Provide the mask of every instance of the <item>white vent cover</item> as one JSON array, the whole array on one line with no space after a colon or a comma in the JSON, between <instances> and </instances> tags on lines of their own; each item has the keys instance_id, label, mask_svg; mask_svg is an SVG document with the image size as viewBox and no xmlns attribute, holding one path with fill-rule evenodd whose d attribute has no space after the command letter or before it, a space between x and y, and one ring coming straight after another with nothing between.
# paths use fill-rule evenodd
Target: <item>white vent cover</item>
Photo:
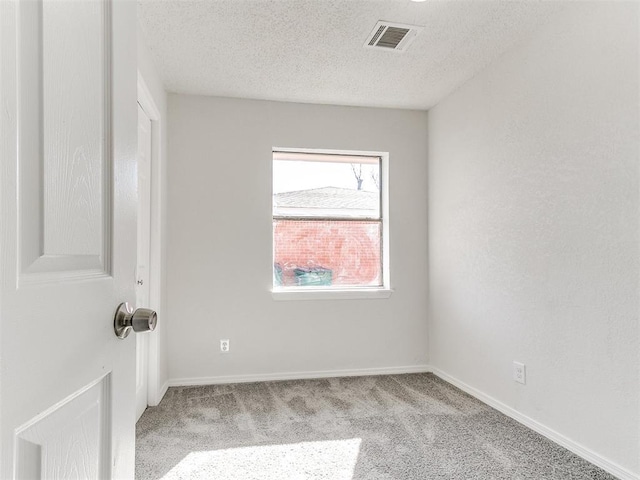
<instances>
[{"instance_id":1,"label":"white vent cover","mask_svg":"<svg viewBox=\"0 0 640 480\"><path fill-rule=\"evenodd\" d=\"M419 26L402 24L383 21L379 21L374 28L368 37L364 45L365 48L373 48L400 52L404 52L423 28Z\"/></svg>"}]
</instances>

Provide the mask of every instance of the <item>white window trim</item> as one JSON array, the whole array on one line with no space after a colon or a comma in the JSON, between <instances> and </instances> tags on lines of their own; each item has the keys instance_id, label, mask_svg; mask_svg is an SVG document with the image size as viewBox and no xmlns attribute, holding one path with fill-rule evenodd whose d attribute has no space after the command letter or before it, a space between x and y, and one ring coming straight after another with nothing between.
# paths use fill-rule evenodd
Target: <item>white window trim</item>
<instances>
[{"instance_id":1,"label":"white window trim","mask_svg":"<svg viewBox=\"0 0 640 480\"><path fill-rule=\"evenodd\" d=\"M272 298L279 301L296 300L337 300L360 299L382 299L389 298L392 294L394 290L380 287L372 288L363 287L359 288L332 289L308 287L298 288L294 287L282 288L275 287L271 290Z\"/></svg>"},{"instance_id":2,"label":"white window trim","mask_svg":"<svg viewBox=\"0 0 640 480\"><path fill-rule=\"evenodd\" d=\"M381 158L381 200L380 211L382 218L382 263L383 285L374 287L354 287L336 288L314 287L272 287L271 292L273 300L324 300L353 299L380 299L389 298L393 292L391 285L390 267L389 190L389 152L319 149L280 147L273 147L272 151L299 153L345 155L362 156L375 156ZM272 258L274 249L273 242L273 229L271 238L272 244Z\"/></svg>"}]
</instances>

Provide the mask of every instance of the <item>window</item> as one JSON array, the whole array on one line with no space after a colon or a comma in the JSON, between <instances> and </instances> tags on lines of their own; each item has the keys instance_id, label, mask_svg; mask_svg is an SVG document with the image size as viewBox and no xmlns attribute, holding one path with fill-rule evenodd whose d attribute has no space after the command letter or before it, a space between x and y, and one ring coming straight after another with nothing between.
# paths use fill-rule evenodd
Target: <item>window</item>
<instances>
[{"instance_id":1,"label":"window","mask_svg":"<svg viewBox=\"0 0 640 480\"><path fill-rule=\"evenodd\" d=\"M381 291L388 288L388 268L385 249L387 245L384 185L387 154L374 153L321 151L299 151L276 149L273 153L273 280L274 292L350 291L354 292Z\"/></svg>"}]
</instances>

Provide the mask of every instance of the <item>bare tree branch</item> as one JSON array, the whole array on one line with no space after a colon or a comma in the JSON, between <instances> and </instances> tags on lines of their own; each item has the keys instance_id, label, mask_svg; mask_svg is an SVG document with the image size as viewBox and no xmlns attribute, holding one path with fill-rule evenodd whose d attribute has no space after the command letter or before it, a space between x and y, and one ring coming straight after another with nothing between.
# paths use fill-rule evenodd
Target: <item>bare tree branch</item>
<instances>
[{"instance_id":1,"label":"bare tree branch","mask_svg":"<svg viewBox=\"0 0 640 480\"><path fill-rule=\"evenodd\" d=\"M355 164L351 164L351 168L355 177L357 181L357 190L361 190L363 181L362 174L362 164L356 164L358 165L358 169L356 171L356 167Z\"/></svg>"},{"instance_id":2,"label":"bare tree branch","mask_svg":"<svg viewBox=\"0 0 640 480\"><path fill-rule=\"evenodd\" d=\"M377 171L372 171L370 172L371 178L372 180L377 189L380 190L380 181L379 172Z\"/></svg>"}]
</instances>

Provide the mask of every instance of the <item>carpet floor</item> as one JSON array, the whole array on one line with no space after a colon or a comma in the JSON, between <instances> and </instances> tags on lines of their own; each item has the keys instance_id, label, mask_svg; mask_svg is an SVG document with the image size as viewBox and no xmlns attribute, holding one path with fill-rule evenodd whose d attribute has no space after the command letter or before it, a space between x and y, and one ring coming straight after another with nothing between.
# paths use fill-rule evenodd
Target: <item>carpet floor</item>
<instances>
[{"instance_id":1,"label":"carpet floor","mask_svg":"<svg viewBox=\"0 0 640 480\"><path fill-rule=\"evenodd\" d=\"M615 479L607 473L431 374L392 375L170 388L159 406L148 408L137 424L136 475L137 480L211 479L238 480L404 480L427 479Z\"/></svg>"}]
</instances>

